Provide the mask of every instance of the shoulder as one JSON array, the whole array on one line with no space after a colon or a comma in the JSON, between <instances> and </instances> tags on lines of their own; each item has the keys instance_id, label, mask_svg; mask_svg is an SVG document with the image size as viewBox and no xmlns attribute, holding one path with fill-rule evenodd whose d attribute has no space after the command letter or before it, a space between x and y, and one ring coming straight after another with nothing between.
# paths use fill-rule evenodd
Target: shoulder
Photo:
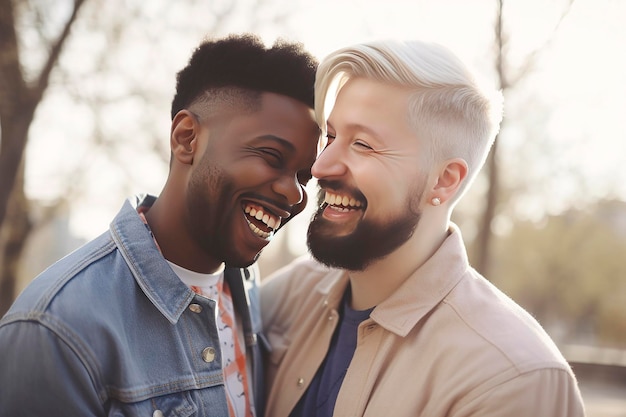
<instances>
[{"instance_id":1,"label":"shoulder","mask_svg":"<svg viewBox=\"0 0 626 417\"><path fill-rule=\"evenodd\" d=\"M86 336L98 334L102 324L107 322L110 311L114 311L115 298L126 291L123 287L118 291L105 290L108 284L114 287L115 283L106 280L112 275L111 266L116 262L109 259L117 253L107 232L55 263L33 280L18 297L0 323L0 351L3 355L9 352L17 354L13 366L23 366L29 368L40 368L32 372L37 374L58 375L56 366L83 367L82 363L93 357L88 351ZM88 368L95 369L92 363Z\"/></svg>"},{"instance_id":2,"label":"shoulder","mask_svg":"<svg viewBox=\"0 0 626 417\"><path fill-rule=\"evenodd\" d=\"M536 319L509 297L471 268L454 290L444 299L443 304L450 308L465 330L467 340L476 340L474 347L480 352L490 352L484 356L487 362L493 364L495 359L501 359L503 363L514 367L521 373L544 368L556 368L569 371L569 366L554 342Z\"/></svg>"},{"instance_id":3,"label":"shoulder","mask_svg":"<svg viewBox=\"0 0 626 417\"><path fill-rule=\"evenodd\" d=\"M524 417L544 416L563 417L583 417L585 413L583 400L577 383L571 372L556 368L541 368L505 379L500 377L497 381L488 381L474 388L473 392L457 404L459 415L478 415L486 417L506 415Z\"/></svg>"},{"instance_id":4,"label":"shoulder","mask_svg":"<svg viewBox=\"0 0 626 417\"><path fill-rule=\"evenodd\" d=\"M125 325L128 321L127 313L132 308L147 308L150 302L139 287L129 267L108 231L55 263L33 280L18 297L0 323L0 326L39 327L49 334L64 338L68 344L72 340L85 347L84 338L95 338L98 333L111 327Z\"/></svg>"},{"instance_id":5,"label":"shoulder","mask_svg":"<svg viewBox=\"0 0 626 417\"><path fill-rule=\"evenodd\" d=\"M530 314L472 269L468 269L460 281L428 315L421 324L413 329L410 341L398 356L410 358L412 362L423 360L425 374L445 375L446 383L432 395L460 401L456 404L463 409L462 415L532 415L515 412L521 410L541 410L543 406L560 408L567 401L573 409L579 408L580 396L573 372L554 342L537 321ZM523 404L530 396L546 404ZM503 404L511 404L510 413L503 412ZM533 415L566 415L540 412ZM403 364L411 362L407 358Z\"/></svg>"},{"instance_id":6,"label":"shoulder","mask_svg":"<svg viewBox=\"0 0 626 417\"><path fill-rule=\"evenodd\" d=\"M331 294L343 292L342 282L345 274L343 271L329 268L312 259L308 255L295 260L262 281L261 288L261 309L264 325L276 322L286 323L299 311L310 308L319 303L321 299L325 299Z\"/></svg>"},{"instance_id":7,"label":"shoulder","mask_svg":"<svg viewBox=\"0 0 626 417\"><path fill-rule=\"evenodd\" d=\"M102 271L98 275L104 275L106 271L111 269L106 260L115 250L116 246L107 232L79 248L65 257L56 262L35 278L22 292L17 298L5 318L17 314L31 314L35 312L43 312L49 310L51 304L56 302L60 299L71 299L78 304L85 296L84 280L90 280L90 276L98 270ZM99 291L94 288L94 292Z\"/></svg>"},{"instance_id":8,"label":"shoulder","mask_svg":"<svg viewBox=\"0 0 626 417\"><path fill-rule=\"evenodd\" d=\"M322 291L327 292L342 274L342 272L323 265L306 255L293 261L289 264L273 273L262 281L261 290L262 297L272 298L289 296L291 298L296 298L310 294L317 286Z\"/></svg>"}]
</instances>

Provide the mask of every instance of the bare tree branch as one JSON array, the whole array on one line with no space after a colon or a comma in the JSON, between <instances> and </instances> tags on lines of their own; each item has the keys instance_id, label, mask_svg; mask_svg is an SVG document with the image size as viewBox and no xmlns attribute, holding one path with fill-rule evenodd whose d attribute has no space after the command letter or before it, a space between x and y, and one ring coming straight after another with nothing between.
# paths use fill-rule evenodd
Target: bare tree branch
<instances>
[{"instance_id":1,"label":"bare tree branch","mask_svg":"<svg viewBox=\"0 0 626 417\"><path fill-rule=\"evenodd\" d=\"M575 1L576 0L568 0L567 3L561 13L558 21L554 27L550 35L545 38L544 42L529 53L522 66L516 73L515 75L511 74L507 86L514 85L522 80L527 74L531 72L540 56L550 45L554 41L556 32L557 33L566 17L568 16Z\"/></svg>"},{"instance_id":2,"label":"bare tree branch","mask_svg":"<svg viewBox=\"0 0 626 417\"><path fill-rule=\"evenodd\" d=\"M75 0L73 10L61 33L53 44L50 53L34 87L27 87L21 68L16 31L15 11L12 0L0 0L0 124L2 128L2 134L0 142L0 227L2 227L8 203L28 139L28 131L36 109L49 83L50 74L58 61L60 53L78 13L78 10L85 0Z\"/></svg>"},{"instance_id":3,"label":"bare tree branch","mask_svg":"<svg viewBox=\"0 0 626 417\"><path fill-rule=\"evenodd\" d=\"M78 15L79 10L84 3L84 0L75 0L73 9L71 14L62 31L50 49L50 52L46 61L41 71L37 81L33 99L38 103L43 95L49 83L50 74L58 62L61 51L71 31L71 29Z\"/></svg>"}]
</instances>

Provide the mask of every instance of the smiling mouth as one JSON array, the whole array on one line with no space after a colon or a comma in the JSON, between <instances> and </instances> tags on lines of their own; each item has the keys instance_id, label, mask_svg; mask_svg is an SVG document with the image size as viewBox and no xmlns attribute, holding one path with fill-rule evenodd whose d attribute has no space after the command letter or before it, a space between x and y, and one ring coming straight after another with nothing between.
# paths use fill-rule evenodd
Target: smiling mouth
<instances>
[{"instance_id":1,"label":"smiling mouth","mask_svg":"<svg viewBox=\"0 0 626 417\"><path fill-rule=\"evenodd\" d=\"M334 211L343 212L348 212L354 210L361 210L365 208L365 203L358 200L353 197L346 195L342 195L326 191L322 207L326 208L327 207Z\"/></svg>"},{"instance_id":2,"label":"smiling mouth","mask_svg":"<svg viewBox=\"0 0 626 417\"><path fill-rule=\"evenodd\" d=\"M266 240L270 240L281 223L281 217L274 214L268 209L260 205L247 202L242 206L245 214L244 218L245 218L251 231L259 237Z\"/></svg>"}]
</instances>

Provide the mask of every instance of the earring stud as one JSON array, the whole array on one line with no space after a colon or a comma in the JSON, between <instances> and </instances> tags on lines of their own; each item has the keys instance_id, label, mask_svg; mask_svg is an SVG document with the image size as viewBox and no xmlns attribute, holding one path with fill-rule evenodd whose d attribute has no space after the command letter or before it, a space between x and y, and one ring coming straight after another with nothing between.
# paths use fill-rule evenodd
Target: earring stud
<instances>
[{"instance_id":1,"label":"earring stud","mask_svg":"<svg viewBox=\"0 0 626 417\"><path fill-rule=\"evenodd\" d=\"M431 202L433 206L437 206L441 204L441 202L440 198L436 197L435 197L433 198L432 198Z\"/></svg>"}]
</instances>

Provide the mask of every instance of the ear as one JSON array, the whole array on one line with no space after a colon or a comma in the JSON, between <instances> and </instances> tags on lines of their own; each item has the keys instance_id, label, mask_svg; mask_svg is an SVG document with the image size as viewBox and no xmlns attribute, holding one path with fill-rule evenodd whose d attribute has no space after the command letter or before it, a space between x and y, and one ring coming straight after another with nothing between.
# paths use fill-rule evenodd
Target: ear
<instances>
[{"instance_id":1,"label":"ear","mask_svg":"<svg viewBox=\"0 0 626 417\"><path fill-rule=\"evenodd\" d=\"M457 158L446 161L437 179L437 181L431 192L431 194L428 198L430 203L434 199L438 199L438 204L443 203L451 199L455 196L468 173L468 167L466 161L460 158Z\"/></svg>"},{"instance_id":2,"label":"ear","mask_svg":"<svg viewBox=\"0 0 626 417\"><path fill-rule=\"evenodd\" d=\"M184 164L192 165L198 145L197 137L200 131L200 126L199 122L194 114L187 110L180 110L175 116L171 125L171 132L170 145L172 154L172 158Z\"/></svg>"}]
</instances>

